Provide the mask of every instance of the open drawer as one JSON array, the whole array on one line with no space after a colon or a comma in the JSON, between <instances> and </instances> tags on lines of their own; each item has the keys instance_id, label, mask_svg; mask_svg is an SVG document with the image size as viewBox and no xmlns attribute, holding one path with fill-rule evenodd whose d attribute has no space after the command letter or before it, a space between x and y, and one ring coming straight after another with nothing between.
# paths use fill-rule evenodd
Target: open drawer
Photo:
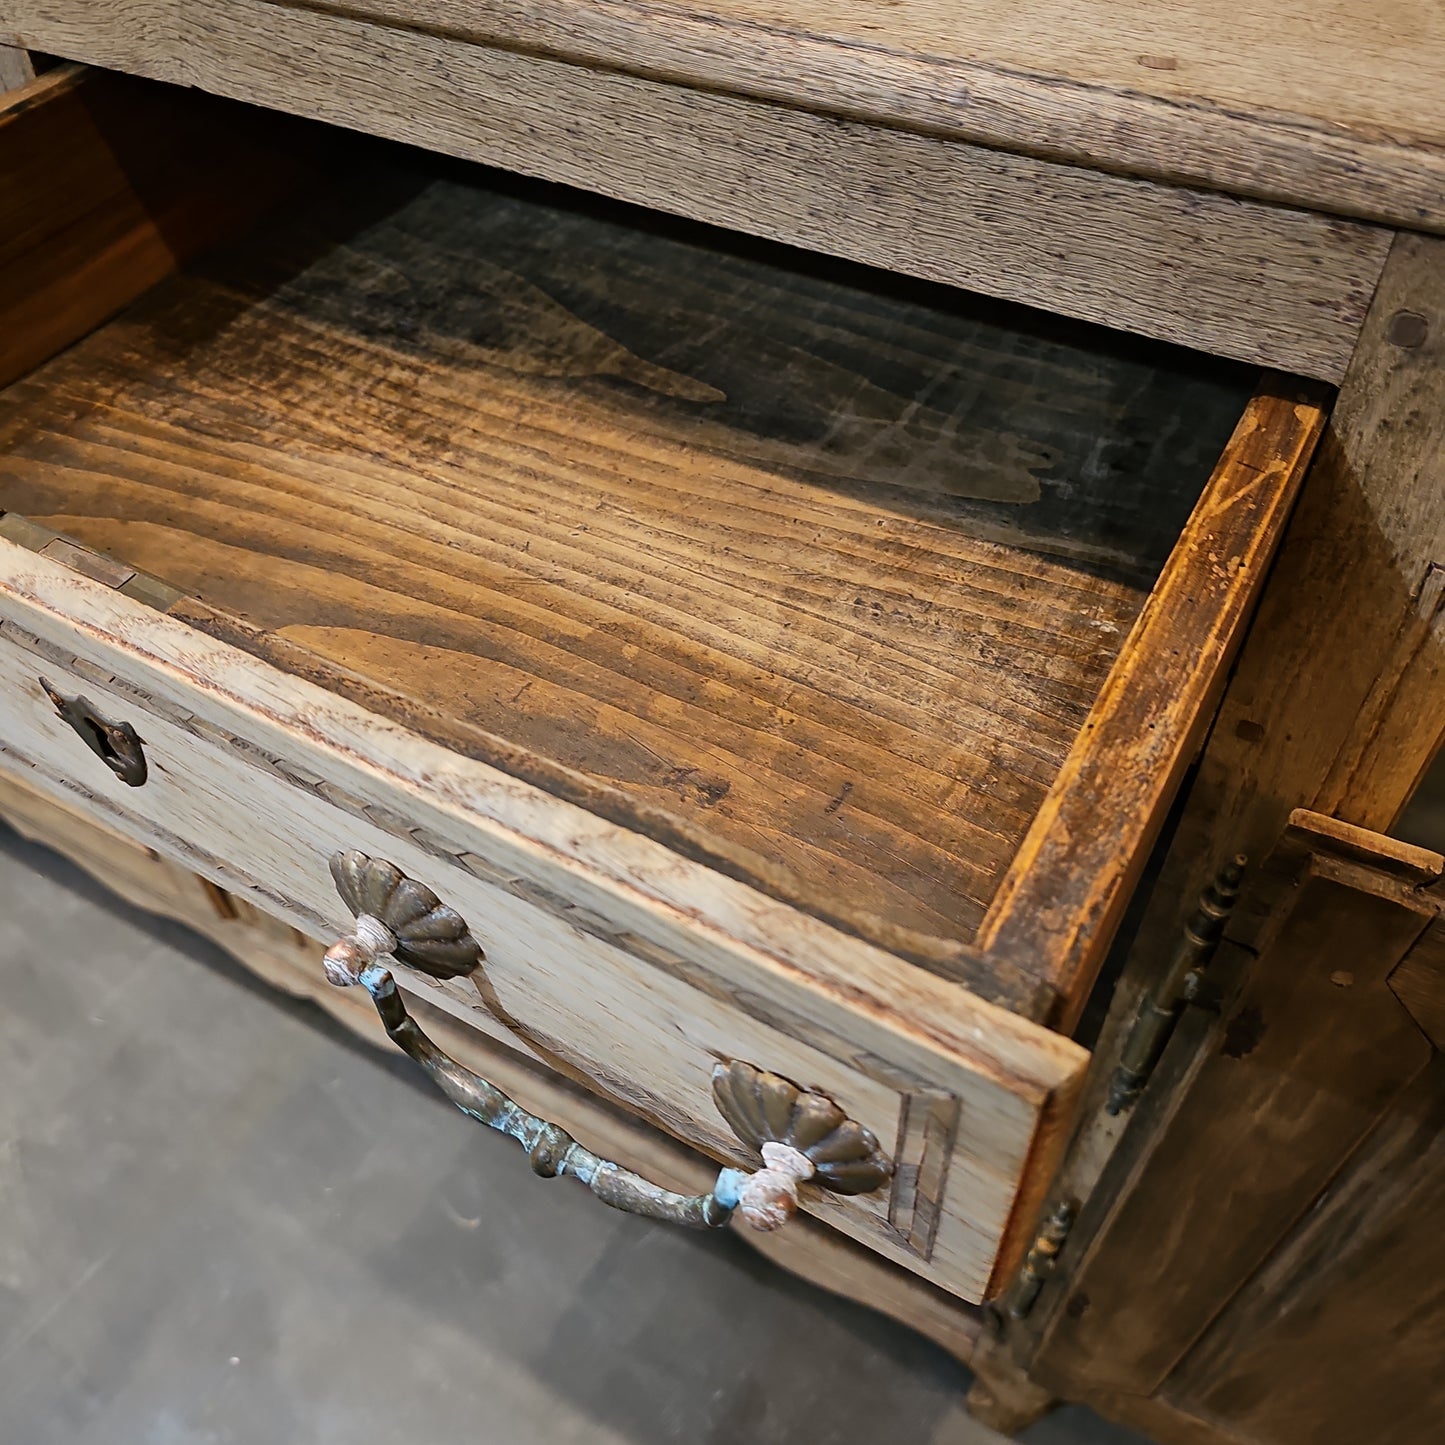
<instances>
[{"instance_id":1,"label":"open drawer","mask_svg":"<svg viewBox=\"0 0 1445 1445\"><path fill-rule=\"evenodd\" d=\"M713 1065L742 1060L825 1094L882 1141L893 1175L866 1195L806 1194L809 1211L968 1300L988 1298L1017 1257L1060 1147L1088 1055L1068 1038L1172 794L1198 742L1323 420L1320 388L561 192L134 80L52 76L0 120L0 202L17 218L4 303L36 340L0 400L0 763L328 942L350 925L327 864L343 848L390 860L461 913L486 954L470 977L400 981L484 1032L511 1041L722 1160L748 1161L711 1102ZM166 276L207 234L235 180L257 205L294 179L294 194L228 243ZM28 271L53 286L112 298L69 320L36 306ZM114 740L144 752L144 777L123 778ZM67 156L66 186L36 162L53 145Z\"/></svg>"}]
</instances>

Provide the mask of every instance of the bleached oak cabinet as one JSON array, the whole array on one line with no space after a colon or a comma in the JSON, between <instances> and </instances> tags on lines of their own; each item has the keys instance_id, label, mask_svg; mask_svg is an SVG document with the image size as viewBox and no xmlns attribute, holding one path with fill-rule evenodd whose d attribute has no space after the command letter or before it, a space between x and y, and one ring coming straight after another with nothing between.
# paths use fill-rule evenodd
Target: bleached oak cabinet
<instances>
[{"instance_id":1,"label":"bleached oak cabinet","mask_svg":"<svg viewBox=\"0 0 1445 1445\"><path fill-rule=\"evenodd\" d=\"M1439 1251L1443 859L1386 837L1445 731L1440 616L1445 447L1437 37L1313 26L1316 85L1248 104L1275 40L1237 54L1216 10L1070 7L1045 46L984 6L692 11L620 4L508 8L371 0L340 15L272 3L0 4L0 37L13 41L0 137L0 813L142 903L198 925L269 977L395 1039L469 1112L520 1139L539 1173L575 1175L605 1202L694 1226L786 1224L754 1241L787 1266L924 1328L976 1367L975 1411L1012 1430L1062 1396L1176 1441L1351 1442L1386 1412L1400 1445L1428 1439L1438 1417ZM1362 1314L1399 1346L1367 1364L1352 1357Z\"/></svg>"}]
</instances>

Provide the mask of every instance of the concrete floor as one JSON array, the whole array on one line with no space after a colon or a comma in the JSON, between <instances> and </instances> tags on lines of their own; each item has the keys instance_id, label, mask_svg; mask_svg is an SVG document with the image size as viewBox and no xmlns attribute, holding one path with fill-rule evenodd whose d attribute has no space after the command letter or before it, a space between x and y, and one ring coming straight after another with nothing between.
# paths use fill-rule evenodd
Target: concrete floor
<instances>
[{"instance_id":1,"label":"concrete floor","mask_svg":"<svg viewBox=\"0 0 1445 1445\"><path fill-rule=\"evenodd\" d=\"M0 1445L500 1445L584 1441L599 1445L877 1442L881 1445L976 1445L997 1439L962 1411L968 1373L922 1338L771 1268L732 1238L677 1232L610 1212L569 1182L535 1180L512 1144L473 1125L414 1080L406 1062L354 1041L315 1009L280 999L188 931L128 909L58 857L24 843L0 825ZM1137 1445L1138 1438L1070 1408L1033 1427L1028 1445Z\"/></svg>"}]
</instances>

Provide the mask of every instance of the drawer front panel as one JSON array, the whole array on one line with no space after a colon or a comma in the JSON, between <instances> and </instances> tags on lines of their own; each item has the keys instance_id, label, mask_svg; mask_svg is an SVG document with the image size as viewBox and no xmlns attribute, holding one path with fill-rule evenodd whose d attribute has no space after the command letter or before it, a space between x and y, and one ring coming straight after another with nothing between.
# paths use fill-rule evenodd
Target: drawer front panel
<instances>
[{"instance_id":1,"label":"drawer front panel","mask_svg":"<svg viewBox=\"0 0 1445 1445\"><path fill-rule=\"evenodd\" d=\"M24 837L57 851L135 907L181 922L206 937L275 989L317 1004L367 1042L390 1048L365 991L333 989L317 973L315 944L296 931L54 799L30 789L0 768L0 817ZM424 1009L426 1028L453 1057L492 1080L527 1109L553 1119L593 1147L670 1189L691 1193L707 1189L716 1175L704 1158L485 1037L464 1023ZM743 1236L769 1260L821 1287L864 1304L925 1333L966 1364L979 1334L979 1314L870 1253L848 1248L810 1220L796 1219L785 1230Z\"/></svg>"},{"instance_id":2,"label":"drawer front panel","mask_svg":"<svg viewBox=\"0 0 1445 1445\"><path fill-rule=\"evenodd\" d=\"M0 762L323 941L345 933L350 919L332 884L326 860L343 847L390 859L462 912L487 954L478 976L440 983L412 974L404 985L493 1036L516 1044L719 1158L746 1163L708 1093L716 1059L744 1059L826 1093L882 1140L898 1166L891 1188L874 1196L810 1198L805 1207L831 1224L970 1300L984 1297L1010 1248L1016 1203L1033 1171L1045 1168L1086 1057L1074 1045L600 820L429 744L32 554L4 545L14 581L0 613ZM40 680L136 730L146 751L147 781L134 787L112 772L57 714ZM532 809L530 838L503 825ZM409 777L386 776L387 760L406 755Z\"/></svg>"}]
</instances>

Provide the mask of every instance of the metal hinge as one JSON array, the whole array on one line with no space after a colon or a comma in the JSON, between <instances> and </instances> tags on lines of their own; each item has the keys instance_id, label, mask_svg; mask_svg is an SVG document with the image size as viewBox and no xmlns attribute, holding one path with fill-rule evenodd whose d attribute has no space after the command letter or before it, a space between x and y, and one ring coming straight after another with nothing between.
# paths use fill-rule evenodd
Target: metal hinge
<instances>
[{"instance_id":1,"label":"metal hinge","mask_svg":"<svg viewBox=\"0 0 1445 1445\"><path fill-rule=\"evenodd\" d=\"M1132 1107L1143 1090L1162 1055L1185 1003L1205 1001L1209 991L1203 974L1216 949L1237 899L1247 859L1241 854L1224 867L1201 894L1195 912L1189 920L1166 970L1143 1001L1123 1047L1120 1063L1111 1079L1104 1110L1113 1117Z\"/></svg>"},{"instance_id":2,"label":"metal hinge","mask_svg":"<svg viewBox=\"0 0 1445 1445\"><path fill-rule=\"evenodd\" d=\"M1031 1247L1018 1274L1003 1301L1003 1313L1013 1320L1024 1320L1032 1310L1045 1284L1054 1272L1059 1254L1077 1217L1078 1206L1075 1200L1064 1200L1057 1205Z\"/></svg>"}]
</instances>

